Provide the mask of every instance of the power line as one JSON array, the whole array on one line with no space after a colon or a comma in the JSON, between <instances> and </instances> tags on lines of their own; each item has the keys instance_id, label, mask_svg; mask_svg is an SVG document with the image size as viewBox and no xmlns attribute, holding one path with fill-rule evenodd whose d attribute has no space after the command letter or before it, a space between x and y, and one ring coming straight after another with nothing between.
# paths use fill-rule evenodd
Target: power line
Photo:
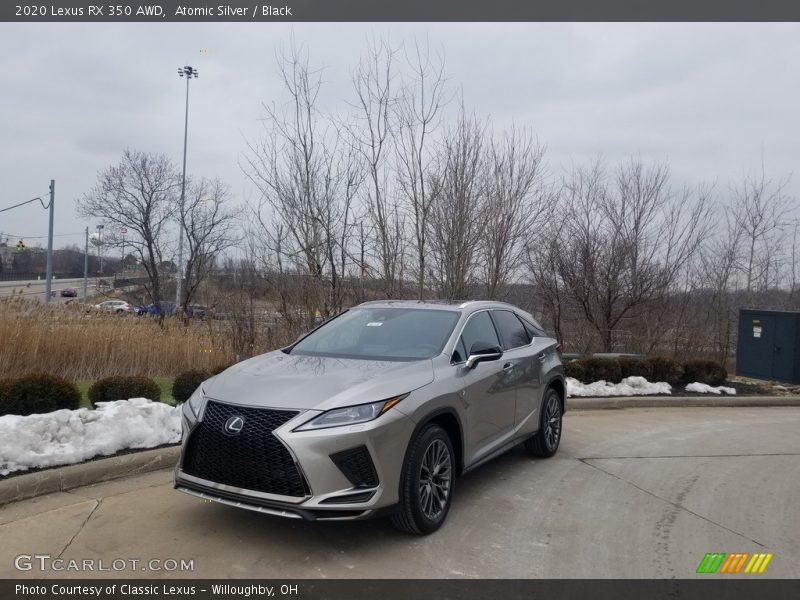
<instances>
[{"instance_id":1,"label":"power line","mask_svg":"<svg viewBox=\"0 0 800 600\"><path fill-rule=\"evenodd\" d=\"M46 205L41 197L37 197L32 199L15 205L0 209L0 213L8 211L28 204L34 202L38 200L41 204L43 209L49 209L49 204Z\"/></svg>"},{"instance_id":2,"label":"power line","mask_svg":"<svg viewBox=\"0 0 800 600\"><path fill-rule=\"evenodd\" d=\"M45 235L35 236L17 235L9 233L0 232L0 236L4 236L9 238L28 239L45 239L49 236ZM78 233L55 234L54 237L82 236L84 235L84 232L76 232Z\"/></svg>"}]
</instances>

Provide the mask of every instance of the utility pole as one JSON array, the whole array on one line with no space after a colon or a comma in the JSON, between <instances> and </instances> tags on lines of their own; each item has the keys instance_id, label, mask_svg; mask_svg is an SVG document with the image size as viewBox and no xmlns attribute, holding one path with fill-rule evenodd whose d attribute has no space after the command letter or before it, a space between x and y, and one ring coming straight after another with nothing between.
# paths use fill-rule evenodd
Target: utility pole
<instances>
[{"instance_id":1,"label":"utility pole","mask_svg":"<svg viewBox=\"0 0 800 600\"><path fill-rule=\"evenodd\" d=\"M84 271L83 294L83 302L86 303L88 296L88 265L89 237L89 227L87 226L85 230L85 242L84 265Z\"/></svg>"},{"instance_id":2,"label":"utility pole","mask_svg":"<svg viewBox=\"0 0 800 600\"><path fill-rule=\"evenodd\" d=\"M53 257L53 239L54 217L54 194L55 184L54 180L51 180L50 185L49 221L48 244L47 256L45 293L46 297L45 302L50 304L51 298Z\"/></svg>"},{"instance_id":3,"label":"utility pole","mask_svg":"<svg viewBox=\"0 0 800 600\"><path fill-rule=\"evenodd\" d=\"M185 121L184 136L183 163L179 218L179 234L178 257L176 284L176 299L175 301L176 309L180 306L182 297L183 272L184 271L183 262L184 240L183 219L184 216L185 202L186 165L188 130L189 80L199 77L197 69L187 65L178 69L179 77L186 77Z\"/></svg>"}]
</instances>

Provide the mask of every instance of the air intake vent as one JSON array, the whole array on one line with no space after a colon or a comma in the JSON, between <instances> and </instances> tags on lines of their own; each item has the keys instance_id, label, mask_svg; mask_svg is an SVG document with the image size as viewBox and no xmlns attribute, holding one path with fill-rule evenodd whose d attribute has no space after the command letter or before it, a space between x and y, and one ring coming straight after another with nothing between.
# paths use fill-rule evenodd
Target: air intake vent
<instances>
[{"instance_id":1,"label":"air intake vent","mask_svg":"<svg viewBox=\"0 0 800 600\"><path fill-rule=\"evenodd\" d=\"M355 487L374 487L378 485L378 478L368 449L364 446L360 446L355 448L347 450L330 455L330 458L353 485Z\"/></svg>"}]
</instances>

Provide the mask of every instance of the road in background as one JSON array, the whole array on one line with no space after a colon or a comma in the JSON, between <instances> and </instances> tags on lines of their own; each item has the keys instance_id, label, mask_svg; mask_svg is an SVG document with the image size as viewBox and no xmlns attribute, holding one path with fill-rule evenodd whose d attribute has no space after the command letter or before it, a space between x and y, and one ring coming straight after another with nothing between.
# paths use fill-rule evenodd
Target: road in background
<instances>
[{"instance_id":1,"label":"road in background","mask_svg":"<svg viewBox=\"0 0 800 600\"><path fill-rule=\"evenodd\" d=\"M44 278L40 280L22 281L0 281L0 297L14 295L21 295L27 298L38 298L44 301L46 282ZM54 301L64 302L77 299L68 297L63 298L59 295L61 290L67 288L74 288L78 293L77 300L82 300L84 278L73 278L71 279L53 279L51 290L56 293L53 297ZM88 282L88 292L90 299L96 292L96 286L97 278L90 278Z\"/></svg>"}]
</instances>

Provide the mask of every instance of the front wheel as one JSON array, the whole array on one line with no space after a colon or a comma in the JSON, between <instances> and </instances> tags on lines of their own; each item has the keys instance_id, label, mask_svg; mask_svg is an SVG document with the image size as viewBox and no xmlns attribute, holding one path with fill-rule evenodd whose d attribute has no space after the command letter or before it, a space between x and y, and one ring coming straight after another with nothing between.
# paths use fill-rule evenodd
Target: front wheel
<instances>
[{"instance_id":1,"label":"front wheel","mask_svg":"<svg viewBox=\"0 0 800 600\"><path fill-rule=\"evenodd\" d=\"M411 442L404 467L400 484L400 500L398 510L392 517L393 525L403 531L419 535L427 535L439 529L445 520L450 507L455 477L455 456L450 438L442 428L435 424L429 424L422 429Z\"/></svg>"},{"instance_id":2,"label":"front wheel","mask_svg":"<svg viewBox=\"0 0 800 600\"><path fill-rule=\"evenodd\" d=\"M551 457L557 452L560 442L562 430L562 412L560 395L552 388L548 388L543 399L539 431L525 442L524 446L528 453L536 457L547 458Z\"/></svg>"}]
</instances>

